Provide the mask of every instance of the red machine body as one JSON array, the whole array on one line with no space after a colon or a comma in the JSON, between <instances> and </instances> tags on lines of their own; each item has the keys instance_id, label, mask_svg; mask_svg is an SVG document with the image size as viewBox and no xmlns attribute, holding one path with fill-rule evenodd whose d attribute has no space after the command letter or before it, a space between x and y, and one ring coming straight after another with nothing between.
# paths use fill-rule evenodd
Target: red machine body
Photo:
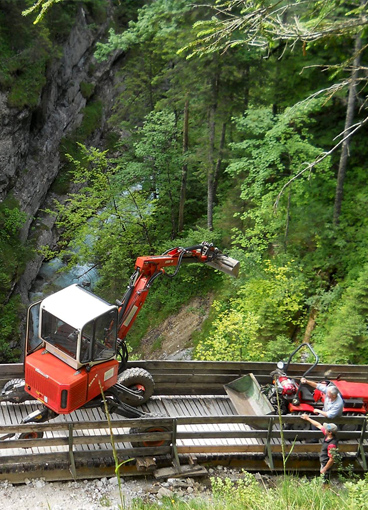
<instances>
[{"instance_id":1,"label":"red machine body","mask_svg":"<svg viewBox=\"0 0 368 510\"><path fill-rule=\"evenodd\" d=\"M291 353L287 362L281 361L277 363L277 369L272 372L273 381L273 385L267 387L266 393L276 412L278 412L280 406L282 414L313 414L314 409L322 409L327 395L321 390L298 382L294 379L288 376L289 365L298 351L305 348L310 351L315 360L313 365L304 373L303 377L306 377L315 367L320 360L309 343L304 343L299 346ZM332 380L325 381L321 383L326 385L333 384L338 390L344 402L343 415L348 416L365 416L368 412L368 383L352 382L343 380L339 377Z\"/></svg>"},{"instance_id":2,"label":"red machine body","mask_svg":"<svg viewBox=\"0 0 368 510\"><path fill-rule=\"evenodd\" d=\"M336 386L339 391L344 402L343 414L348 415L352 414L357 415L361 414L363 415L367 414L368 406L368 383L358 383L341 380L331 380L330 383ZM289 412L302 412L313 413L313 409L317 407L318 409L318 403L322 409L326 394L318 389L313 390L313 401L309 397L309 393L302 390L302 389L298 394L298 405L292 399L288 405ZM294 395L295 397L299 386L295 383L295 388Z\"/></svg>"},{"instance_id":3,"label":"red machine body","mask_svg":"<svg viewBox=\"0 0 368 510\"><path fill-rule=\"evenodd\" d=\"M87 402L101 394L101 388L104 392L117 383L118 371L118 361L114 359L92 366L88 372L84 366L82 369L76 370L57 358L45 349L39 349L27 358L27 362L25 365L25 371L26 391L36 399L40 400L49 408L58 414L68 414L81 407Z\"/></svg>"},{"instance_id":4,"label":"red machine body","mask_svg":"<svg viewBox=\"0 0 368 510\"><path fill-rule=\"evenodd\" d=\"M295 383L290 379L286 376L281 376L277 379L282 389L281 394L283 396L288 396L295 395L296 391Z\"/></svg>"}]
</instances>

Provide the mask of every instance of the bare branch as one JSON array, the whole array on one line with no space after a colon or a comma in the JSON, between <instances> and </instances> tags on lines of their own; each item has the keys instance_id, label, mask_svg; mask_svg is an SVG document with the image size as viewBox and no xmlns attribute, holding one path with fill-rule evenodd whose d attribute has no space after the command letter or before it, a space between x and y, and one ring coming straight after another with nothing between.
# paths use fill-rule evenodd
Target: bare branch
<instances>
[{"instance_id":1,"label":"bare branch","mask_svg":"<svg viewBox=\"0 0 368 510\"><path fill-rule=\"evenodd\" d=\"M322 152L313 162L307 163L305 167L302 169L286 183L285 183L277 196L274 204L274 208L277 209L280 199L283 194L285 190L291 183L297 179L307 171L312 172L313 168L329 156L346 140L350 137L362 127L368 120L368 115L365 119L351 127L342 139L327 152ZM344 135L344 131L337 135L334 140Z\"/></svg>"}]
</instances>

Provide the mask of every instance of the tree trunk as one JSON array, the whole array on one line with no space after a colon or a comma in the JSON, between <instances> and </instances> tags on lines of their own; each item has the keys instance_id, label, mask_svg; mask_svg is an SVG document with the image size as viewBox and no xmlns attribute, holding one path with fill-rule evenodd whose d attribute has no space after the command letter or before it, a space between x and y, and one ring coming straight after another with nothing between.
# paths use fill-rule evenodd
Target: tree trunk
<instances>
[{"instance_id":1,"label":"tree trunk","mask_svg":"<svg viewBox=\"0 0 368 510\"><path fill-rule=\"evenodd\" d=\"M249 97L250 89L249 84L250 70L250 66L249 64L245 64L243 71L243 82L245 83L244 94L244 110L247 111L249 107Z\"/></svg>"},{"instance_id":2,"label":"tree trunk","mask_svg":"<svg viewBox=\"0 0 368 510\"><path fill-rule=\"evenodd\" d=\"M285 234L284 239L284 250L286 253L287 249L288 237L289 231L290 219L290 215L291 195L291 188L289 191L288 198L286 216Z\"/></svg>"},{"instance_id":3,"label":"tree trunk","mask_svg":"<svg viewBox=\"0 0 368 510\"><path fill-rule=\"evenodd\" d=\"M210 109L209 116L209 142L208 165L207 188L207 226L210 231L214 230L213 229L213 218L214 196L214 149L215 127L215 119L216 105L213 104Z\"/></svg>"},{"instance_id":4,"label":"tree trunk","mask_svg":"<svg viewBox=\"0 0 368 510\"><path fill-rule=\"evenodd\" d=\"M211 232L213 229L213 212L215 196L215 169L216 169L214 161L215 143L215 133L217 104L220 78L220 66L218 66L212 82L212 103L209 109L209 138L208 161L207 190L207 227Z\"/></svg>"},{"instance_id":5,"label":"tree trunk","mask_svg":"<svg viewBox=\"0 0 368 510\"><path fill-rule=\"evenodd\" d=\"M314 308L312 308L309 317L308 321L304 335L303 342L308 343L310 342L311 336L316 324L317 310Z\"/></svg>"},{"instance_id":6,"label":"tree trunk","mask_svg":"<svg viewBox=\"0 0 368 510\"><path fill-rule=\"evenodd\" d=\"M184 211L186 195L187 174L188 170L188 166L186 160L184 160L182 168L181 183L180 195L179 208L178 231L182 232L184 225ZM185 159L188 149L188 135L189 113L189 100L186 100L184 110L184 115L183 138L183 154Z\"/></svg>"},{"instance_id":7,"label":"tree trunk","mask_svg":"<svg viewBox=\"0 0 368 510\"><path fill-rule=\"evenodd\" d=\"M353 69L351 75L351 80L349 88L344 134L345 139L342 145L341 153L338 171L335 198L333 222L337 226L339 223L343 197L343 188L349 154L350 139L349 132L353 124L356 95L357 81L361 57L362 39L361 34L357 34L355 41L355 57L353 63Z\"/></svg>"},{"instance_id":8,"label":"tree trunk","mask_svg":"<svg viewBox=\"0 0 368 510\"><path fill-rule=\"evenodd\" d=\"M213 185L214 193L214 199L216 195L220 172L223 155L225 143L226 127L226 123L223 123L222 128L222 130L220 142L219 153L214 173L214 181Z\"/></svg>"},{"instance_id":9,"label":"tree trunk","mask_svg":"<svg viewBox=\"0 0 368 510\"><path fill-rule=\"evenodd\" d=\"M151 239L150 230L147 225L145 221L144 217L141 212L139 205L136 200L134 194L128 188L128 192L133 204L134 204L137 216L142 221L136 221L136 222L141 228L144 236L150 249L151 254L153 251L153 245Z\"/></svg>"}]
</instances>

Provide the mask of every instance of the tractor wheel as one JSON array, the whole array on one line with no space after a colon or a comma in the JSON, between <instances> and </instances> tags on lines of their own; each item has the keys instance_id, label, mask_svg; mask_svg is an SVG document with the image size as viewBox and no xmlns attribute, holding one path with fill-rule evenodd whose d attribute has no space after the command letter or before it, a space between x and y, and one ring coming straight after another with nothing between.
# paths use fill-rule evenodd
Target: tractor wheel
<instances>
[{"instance_id":1,"label":"tractor wheel","mask_svg":"<svg viewBox=\"0 0 368 510\"><path fill-rule=\"evenodd\" d=\"M119 398L125 403L134 407L140 406L149 400L153 393L155 384L152 375L146 370L139 368L132 368L126 370L119 375L118 379L118 383L131 389L138 391L139 395L143 397L143 400L130 395L119 394Z\"/></svg>"},{"instance_id":2,"label":"tractor wheel","mask_svg":"<svg viewBox=\"0 0 368 510\"><path fill-rule=\"evenodd\" d=\"M356 431L361 430L361 426L357 424L345 424L341 425L341 432L345 432ZM343 415L344 416L364 416L359 413L349 412L348 412Z\"/></svg>"},{"instance_id":3,"label":"tractor wheel","mask_svg":"<svg viewBox=\"0 0 368 510\"><path fill-rule=\"evenodd\" d=\"M302 423L295 423L290 425L290 429L292 430L299 431L303 431L310 430L311 426L311 425L308 421L304 420L303 421ZM291 416L300 416L304 414L308 414L309 413L299 412L295 412L291 413Z\"/></svg>"},{"instance_id":4,"label":"tractor wheel","mask_svg":"<svg viewBox=\"0 0 368 510\"><path fill-rule=\"evenodd\" d=\"M1 391L2 394L4 394L10 391L17 385L24 385L25 383L24 379L14 379L7 381Z\"/></svg>"},{"instance_id":5,"label":"tractor wheel","mask_svg":"<svg viewBox=\"0 0 368 510\"><path fill-rule=\"evenodd\" d=\"M133 447L155 447L168 446L171 444L170 440L161 439L156 441L152 440L144 440L140 441L132 442L131 443ZM170 430L170 429L164 426L151 426L153 427L132 428L129 430L129 434L134 434L148 432L166 432Z\"/></svg>"}]
</instances>

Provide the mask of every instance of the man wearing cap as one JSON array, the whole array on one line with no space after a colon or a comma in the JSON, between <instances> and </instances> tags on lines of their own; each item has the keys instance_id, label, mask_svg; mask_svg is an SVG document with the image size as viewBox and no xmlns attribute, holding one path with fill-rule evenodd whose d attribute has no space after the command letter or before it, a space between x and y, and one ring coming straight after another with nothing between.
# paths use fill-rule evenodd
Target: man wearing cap
<instances>
[{"instance_id":1,"label":"man wearing cap","mask_svg":"<svg viewBox=\"0 0 368 510\"><path fill-rule=\"evenodd\" d=\"M302 377L300 381L302 385L303 384L307 384L317 389L326 395L324 402L323 410L315 409L312 411L316 414L322 414L325 418L332 419L342 416L344 404L343 400L337 388L332 384L327 385L308 380L306 378Z\"/></svg>"},{"instance_id":2,"label":"man wearing cap","mask_svg":"<svg viewBox=\"0 0 368 510\"><path fill-rule=\"evenodd\" d=\"M311 418L308 414L304 414L300 417L309 422L317 428L321 430L324 435L324 439L322 443L322 447L320 453L320 472L323 478L323 483L328 483L330 479L331 470L333 465L335 461L335 456L338 450L338 441L336 435L338 428L336 424L332 423L325 423L321 424Z\"/></svg>"}]
</instances>

